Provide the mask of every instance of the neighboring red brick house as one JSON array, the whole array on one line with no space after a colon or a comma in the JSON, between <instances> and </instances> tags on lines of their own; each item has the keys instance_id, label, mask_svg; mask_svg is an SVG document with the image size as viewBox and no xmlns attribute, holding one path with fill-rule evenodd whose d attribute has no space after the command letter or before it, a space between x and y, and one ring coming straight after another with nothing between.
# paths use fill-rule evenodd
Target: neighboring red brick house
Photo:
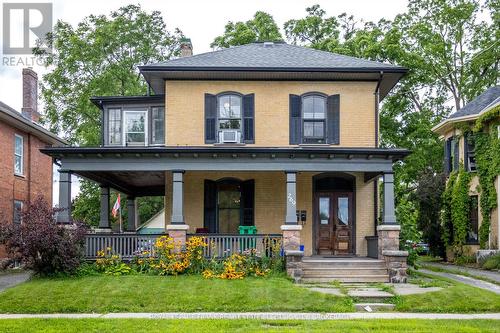
<instances>
[{"instance_id":1,"label":"neighboring red brick house","mask_svg":"<svg viewBox=\"0 0 500 333\"><path fill-rule=\"evenodd\" d=\"M37 75L32 69L23 69L23 103L22 114L0 101L0 220L8 223L19 222L19 216L16 208L21 208L30 201L41 195L50 203L52 203L53 168L52 158L41 153L39 149L48 146L62 146L66 142L38 124L39 116L37 109ZM4 254L0 248L0 257Z\"/></svg>"}]
</instances>

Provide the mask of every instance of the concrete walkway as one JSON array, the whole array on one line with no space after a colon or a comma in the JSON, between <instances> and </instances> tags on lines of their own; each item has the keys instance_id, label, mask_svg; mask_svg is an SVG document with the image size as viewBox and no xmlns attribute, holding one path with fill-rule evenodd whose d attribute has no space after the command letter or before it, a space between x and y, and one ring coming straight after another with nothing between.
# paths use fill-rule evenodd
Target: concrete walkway
<instances>
[{"instance_id":1,"label":"concrete walkway","mask_svg":"<svg viewBox=\"0 0 500 333\"><path fill-rule=\"evenodd\" d=\"M27 281L31 276L31 272L21 271L17 272L11 272L3 274L0 274L0 292L1 292L6 289Z\"/></svg>"},{"instance_id":2,"label":"concrete walkway","mask_svg":"<svg viewBox=\"0 0 500 333\"><path fill-rule=\"evenodd\" d=\"M90 314L0 314L0 319L49 318L58 318L81 319L90 318L113 319L139 318L150 319L250 319L273 320L343 320L366 319L442 319L463 320L486 319L500 320L500 313L482 314L459 314L437 313L399 313L395 312L381 313L303 313L271 312L267 313L259 312L229 313L223 313L217 312L215 313L126 313Z\"/></svg>"},{"instance_id":3,"label":"concrete walkway","mask_svg":"<svg viewBox=\"0 0 500 333\"><path fill-rule=\"evenodd\" d=\"M450 270L458 271L472 275L488 279L500 283L500 272L483 270L482 269L478 269L467 267L459 266L451 264L446 264L435 262L426 262L421 264L424 266L430 266L443 269Z\"/></svg>"},{"instance_id":4,"label":"concrete walkway","mask_svg":"<svg viewBox=\"0 0 500 333\"><path fill-rule=\"evenodd\" d=\"M484 281L461 275L449 273L441 272L437 272L425 269L420 269L416 272L421 272L426 274L431 275L439 276L447 278L475 287L490 291L500 295L500 286L494 284L489 282Z\"/></svg>"}]
</instances>

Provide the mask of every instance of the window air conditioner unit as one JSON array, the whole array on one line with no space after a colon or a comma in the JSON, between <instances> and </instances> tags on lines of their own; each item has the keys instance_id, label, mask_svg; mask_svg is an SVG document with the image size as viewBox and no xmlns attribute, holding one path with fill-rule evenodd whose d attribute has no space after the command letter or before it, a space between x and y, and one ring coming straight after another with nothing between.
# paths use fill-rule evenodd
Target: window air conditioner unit
<instances>
[{"instance_id":1,"label":"window air conditioner unit","mask_svg":"<svg viewBox=\"0 0 500 333\"><path fill-rule=\"evenodd\" d=\"M239 143L240 141L240 132L236 130L224 130L219 132L219 142L222 143Z\"/></svg>"}]
</instances>

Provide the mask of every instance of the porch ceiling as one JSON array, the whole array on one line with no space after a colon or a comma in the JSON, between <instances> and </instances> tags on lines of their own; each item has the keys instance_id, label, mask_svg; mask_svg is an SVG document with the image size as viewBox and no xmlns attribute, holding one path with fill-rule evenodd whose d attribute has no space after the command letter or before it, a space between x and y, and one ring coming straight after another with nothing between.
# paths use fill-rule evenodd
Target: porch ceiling
<instances>
[{"instance_id":1,"label":"porch ceiling","mask_svg":"<svg viewBox=\"0 0 500 333\"><path fill-rule=\"evenodd\" d=\"M140 196L160 196L165 194L165 173L162 171L110 171L76 171L73 173L80 176L94 181L104 186L111 187L123 193L139 197Z\"/></svg>"},{"instance_id":2,"label":"porch ceiling","mask_svg":"<svg viewBox=\"0 0 500 333\"><path fill-rule=\"evenodd\" d=\"M200 147L104 147L94 148L72 147L44 148L42 152L59 160L61 164L61 170L71 171L78 174L85 172L113 172L113 177L118 172L159 172L176 170L199 171L304 171L327 172L337 171L346 172L391 172L393 162L400 160L410 153L407 149L318 147L278 147L202 146ZM124 178L132 178L125 174ZM141 177L148 178L149 174Z\"/></svg>"}]
</instances>

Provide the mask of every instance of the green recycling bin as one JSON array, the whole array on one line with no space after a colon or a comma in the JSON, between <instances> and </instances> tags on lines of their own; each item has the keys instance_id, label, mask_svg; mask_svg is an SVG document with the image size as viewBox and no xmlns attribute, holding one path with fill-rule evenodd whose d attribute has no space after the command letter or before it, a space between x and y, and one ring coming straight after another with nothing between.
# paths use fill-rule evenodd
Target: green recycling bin
<instances>
[{"instance_id":1,"label":"green recycling bin","mask_svg":"<svg viewBox=\"0 0 500 333\"><path fill-rule=\"evenodd\" d=\"M247 250L254 249L255 249L256 241L254 238L246 237L242 237L239 244L240 252L243 252ZM253 235L257 234L257 228L254 226L239 226L239 234L242 235Z\"/></svg>"}]
</instances>

